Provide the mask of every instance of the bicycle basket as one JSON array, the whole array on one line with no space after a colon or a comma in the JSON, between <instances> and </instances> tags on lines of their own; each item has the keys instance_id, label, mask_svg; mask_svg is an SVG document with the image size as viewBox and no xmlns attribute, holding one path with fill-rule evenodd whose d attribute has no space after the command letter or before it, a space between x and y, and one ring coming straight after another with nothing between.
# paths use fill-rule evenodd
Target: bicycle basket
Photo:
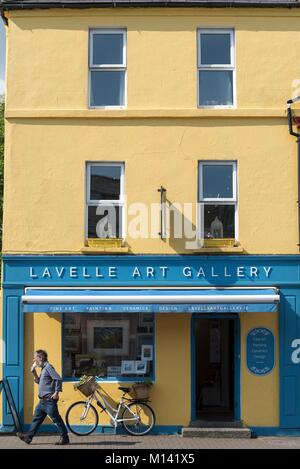
<instances>
[{"instance_id":1,"label":"bicycle basket","mask_svg":"<svg viewBox=\"0 0 300 469\"><path fill-rule=\"evenodd\" d=\"M88 397L96 391L99 387L95 379L95 377L91 376L89 377L88 377L82 382L81 382L74 386L75 390L79 390L84 396Z\"/></svg>"},{"instance_id":2,"label":"bicycle basket","mask_svg":"<svg viewBox=\"0 0 300 469\"><path fill-rule=\"evenodd\" d=\"M132 385L133 397L138 400L148 400L150 396L150 385L145 383L137 383Z\"/></svg>"}]
</instances>

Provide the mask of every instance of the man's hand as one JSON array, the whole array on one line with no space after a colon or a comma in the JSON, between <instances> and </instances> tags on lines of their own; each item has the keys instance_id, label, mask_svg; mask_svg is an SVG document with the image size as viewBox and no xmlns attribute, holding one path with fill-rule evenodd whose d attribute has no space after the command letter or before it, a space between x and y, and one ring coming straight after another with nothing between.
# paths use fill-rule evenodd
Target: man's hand
<instances>
[{"instance_id":1,"label":"man's hand","mask_svg":"<svg viewBox=\"0 0 300 469\"><path fill-rule=\"evenodd\" d=\"M59 399L59 392L55 392L51 397L51 399L58 401Z\"/></svg>"},{"instance_id":2,"label":"man's hand","mask_svg":"<svg viewBox=\"0 0 300 469\"><path fill-rule=\"evenodd\" d=\"M34 380L36 384L39 384L39 377L36 370L37 366L38 366L36 362L34 362L31 368L31 372L33 373Z\"/></svg>"}]
</instances>

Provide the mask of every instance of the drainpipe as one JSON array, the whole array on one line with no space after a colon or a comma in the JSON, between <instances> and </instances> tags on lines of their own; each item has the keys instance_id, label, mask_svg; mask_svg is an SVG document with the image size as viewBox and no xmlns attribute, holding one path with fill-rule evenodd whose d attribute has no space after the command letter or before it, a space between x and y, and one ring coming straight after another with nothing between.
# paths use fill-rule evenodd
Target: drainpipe
<instances>
[{"instance_id":1,"label":"drainpipe","mask_svg":"<svg viewBox=\"0 0 300 469\"><path fill-rule=\"evenodd\" d=\"M297 141L298 155L298 202L297 200L298 208L298 246L300 250L300 118L300 117L297 117L293 116L291 105L299 101L300 101L300 95L299 97L292 99L288 100L287 103L288 106L287 111L288 117L289 131L290 135L294 136L297 138L296 143ZM297 128L299 131L296 133L293 129L293 124L296 124Z\"/></svg>"}]
</instances>

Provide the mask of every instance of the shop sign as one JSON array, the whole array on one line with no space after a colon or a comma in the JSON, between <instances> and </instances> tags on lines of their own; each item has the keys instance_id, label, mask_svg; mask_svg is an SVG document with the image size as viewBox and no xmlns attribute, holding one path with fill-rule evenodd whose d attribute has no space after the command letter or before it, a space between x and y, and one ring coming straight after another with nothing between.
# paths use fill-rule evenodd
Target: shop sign
<instances>
[{"instance_id":1,"label":"shop sign","mask_svg":"<svg viewBox=\"0 0 300 469\"><path fill-rule=\"evenodd\" d=\"M262 376L268 374L273 370L275 363L275 348L274 344L275 342L273 333L267 328L259 327L261 328L255 328L250 331L247 336L246 346L247 360L247 366L250 372L256 375Z\"/></svg>"},{"instance_id":2,"label":"shop sign","mask_svg":"<svg viewBox=\"0 0 300 469\"><path fill-rule=\"evenodd\" d=\"M175 277L187 280L216 279L232 280L245 278L252 279L260 278L269 279L272 271L272 266L263 266L259 267L255 266L207 266L203 265L193 266L186 265L181 268L177 269L171 266L132 266L125 270L121 269L114 265L110 265L105 267L95 266L94 267L88 266L48 266L38 267L29 266L28 272L30 280L38 280L83 279L87 280L116 279L136 280L151 279L158 279L163 280Z\"/></svg>"}]
</instances>

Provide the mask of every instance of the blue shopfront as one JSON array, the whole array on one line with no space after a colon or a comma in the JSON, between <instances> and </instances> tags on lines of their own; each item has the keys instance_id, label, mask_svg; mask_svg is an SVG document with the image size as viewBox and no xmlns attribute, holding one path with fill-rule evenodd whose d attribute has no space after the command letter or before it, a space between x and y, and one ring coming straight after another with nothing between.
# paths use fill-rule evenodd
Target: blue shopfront
<instances>
[{"instance_id":1,"label":"blue shopfront","mask_svg":"<svg viewBox=\"0 0 300 469\"><path fill-rule=\"evenodd\" d=\"M189 402L190 420L195 420L216 408L221 392L235 420L243 419L247 412L246 393L242 386L247 386L248 375L262 381L278 370L278 399L274 407L274 413L278 413L278 425L262 425L250 419L250 425L260 434L297 433L300 426L300 269L299 256L137 256L79 256L42 255L34 256L4 255L3 260L3 376L7 377L22 420L24 420L24 374L28 370L24 368L25 338L24 327L26 314L61 315L71 331L80 316L82 325L88 323L86 335L88 342L91 330L94 338L97 323L97 334L105 317L118 317L118 332L133 337L130 320L121 319L141 315L139 327L143 334L142 353L148 356L149 375L156 385L160 357L156 353L156 331L152 330L151 316L155 317L185 315L190 321L189 333L190 355L188 362L190 369L189 394L185 396ZM73 333L62 340L69 348L65 355L64 381L76 381L72 348L76 349L78 337ZM105 379L109 381L136 380L133 376L122 376L121 363L111 362L105 372ZM12 429L12 417L4 399L2 429ZM272 330L259 320L267 315L276 318L276 331ZM221 356L226 356L226 365L222 361L223 385L218 387L216 378L220 370ZM123 343L123 354L129 367L133 360ZM248 330L241 328L241 317L250 318ZM221 346L220 333L225 337ZM201 359L207 354L206 365ZM80 348L79 358L85 357ZM167 421L164 428L171 428Z\"/></svg>"}]
</instances>

